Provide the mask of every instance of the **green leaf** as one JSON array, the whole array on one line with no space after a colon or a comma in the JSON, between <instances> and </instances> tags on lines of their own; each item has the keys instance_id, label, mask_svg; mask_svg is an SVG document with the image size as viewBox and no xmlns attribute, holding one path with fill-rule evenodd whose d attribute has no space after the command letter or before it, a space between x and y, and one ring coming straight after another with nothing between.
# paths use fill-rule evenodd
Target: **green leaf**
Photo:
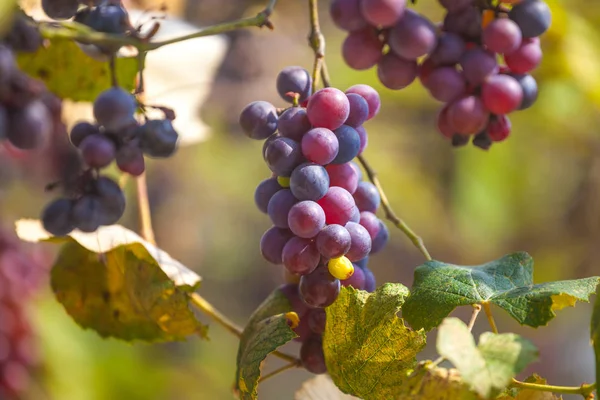
<instances>
[{"instance_id":1,"label":"green leaf","mask_svg":"<svg viewBox=\"0 0 600 400\"><path fill-rule=\"evenodd\" d=\"M340 295L334 304L326 308L327 320L324 338L324 352L328 371L336 385L343 392L366 399L392 399L401 394L409 373L416 365L416 356L425 346L426 338L423 331L414 331L404 325L404 321L396 316L408 294L408 289L402 285L389 283L382 286L373 293L369 293L351 288L342 288Z\"/></svg>"},{"instance_id":2,"label":"green leaf","mask_svg":"<svg viewBox=\"0 0 600 400\"><path fill-rule=\"evenodd\" d=\"M508 385L513 377L525 368L528 364L536 359L538 355L537 350L533 344L515 334L510 333L504 334L495 334L487 332L481 335L479 345L475 345L474 339L467 327L459 318L446 318L440 326L437 341L437 349L439 354L453 363L460 373L465 382L469 384L475 392L485 398L489 398L497 394Z\"/></svg>"},{"instance_id":3,"label":"green leaf","mask_svg":"<svg viewBox=\"0 0 600 400\"><path fill-rule=\"evenodd\" d=\"M591 322L591 339L594 349L595 353L596 367L596 382L600 384L600 295L597 294L593 311ZM597 289L600 290L600 284Z\"/></svg>"},{"instance_id":4,"label":"green leaf","mask_svg":"<svg viewBox=\"0 0 600 400\"><path fill-rule=\"evenodd\" d=\"M268 355L297 336L288 323L298 324L298 316L294 313L288 300L280 290L276 289L255 311L250 318L242 334L238 350L235 389L241 399L256 399L259 379L261 372L260 368L262 363Z\"/></svg>"},{"instance_id":5,"label":"green leaf","mask_svg":"<svg viewBox=\"0 0 600 400\"><path fill-rule=\"evenodd\" d=\"M22 53L18 55L17 60L20 68L29 75L43 81L49 90L61 98L75 101L90 102L94 101L98 94L111 86L110 70L108 63L95 60L84 53L74 41L55 39L46 47L41 49L34 53ZM116 63L116 71L117 81L125 90L130 91L134 89L136 75L138 71L138 59L134 58L117 58Z\"/></svg>"},{"instance_id":6,"label":"green leaf","mask_svg":"<svg viewBox=\"0 0 600 400\"><path fill-rule=\"evenodd\" d=\"M500 259L475 267L454 265L436 261L427 262L416 269L413 288L403 307L403 316L413 328L429 330L435 327L458 306L487 303L493 303L504 309L521 324L536 327L545 325L556 316L555 311L568 306L574 306L577 301L587 301L600 281L600 277L533 284L533 260L527 253L521 252L505 256Z\"/></svg>"},{"instance_id":7,"label":"green leaf","mask_svg":"<svg viewBox=\"0 0 600 400\"><path fill-rule=\"evenodd\" d=\"M95 233L87 234L77 231L64 238L49 238L38 221L24 220L17 222L17 232L21 239L35 242L42 240L63 244L51 272L51 286L57 298L69 314L80 326L94 330L104 337L113 337L129 341L136 340L156 342L181 340L192 334L206 335L206 328L195 317L188 304L188 293L198 285L201 278L173 259L166 253L146 242L134 233L120 226L103 227Z\"/></svg>"}]
</instances>

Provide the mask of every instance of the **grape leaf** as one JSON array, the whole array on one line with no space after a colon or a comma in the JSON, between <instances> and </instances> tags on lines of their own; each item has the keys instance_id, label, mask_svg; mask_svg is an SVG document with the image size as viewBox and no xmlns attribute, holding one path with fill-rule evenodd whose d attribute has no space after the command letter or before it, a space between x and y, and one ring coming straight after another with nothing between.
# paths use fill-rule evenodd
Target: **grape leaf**
<instances>
[{"instance_id":1,"label":"grape leaf","mask_svg":"<svg viewBox=\"0 0 600 400\"><path fill-rule=\"evenodd\" d=\"M98 94L111 86L111 77L108 63L95 60L84 53L74 41L54 39L45 47L34 53L24 53L18 54L17 61L20 68L27 74L44 82L49 90L61 98L75 101L90 102L94 101ZM136 75L138 71L138 59L134 57L116 59L116 78L120 86L129 92L134 89Z\"/></svg>"},{"instance_id":2,"label":"grape leaf","mask_svg":"<svg viewBox=\"0 0 600 400\"><path fill-rule=\"evenodd\" d=\"M467 400L477 400L481 399L463 380L458 370L435 367L431 367L431 361L420 362L415 370L410 376L403 395L398 398L404 400L452 400L456 399Z\"/></svg>"},{"instance_id":3,"label":"grape leaf","mask_svg":"<svg viewBox=\"0 0 600 400\"><path fill-rule=\"evenodd\" d=\"M403 307L403 316L413 328L429 330L435 327L458 306L487 303L492 303L504 309L521 324L536 327L545 325L556 316L555 311L568 306L574 306L576 301L588 301L589 296L596 290L596 286L600 281L600 277L533 284L533 260L527 253L521 252L505 256L497 260L475 267L454 265L436 261L429 261L416 268L413 288Z\"/></svg>"},{"instance_id":4,"label":"grape leaf","mask_svg":"<svg viewBox=\"0 0 600 400\"><path fill-rule=\"evenodd\" d=\"M201 278L173 259L166 253L144 241L132 232L120 226L103 227L97 233L87 234L77 231L64 238L50 238L38 221L24 220L17 222L17 233L21 239L36 242L41 240L63 244L51 272L51 285L56 297L70 315L80 326L94 330L104 337L113 337L129 341L138 340L158 342L180 340L193 333L206 338L206 328L195 317L188 304L188 293L197 287Z\"/></svg>"},{"instance_id":5,"label":"grape leaf","mask_svg":"<svg viewBox=\"0 0 600 400\"><path fill-rule=\"evenodd\" d=\"M495 400L561 400L563 396L556 395L551 392L546 392L528 389L512 388L499 395ZM547 381L536 374L534 374L523 381L529 383L542 384L547 384Z\"/></svg>"},{"instance_id":6,"label":"grape leaf","mask_svg":"<svg viewBox=\"0 0 600 400\"><path fill-rule=\"evenodd\" d=\"M261 364L269 354L297 336L290 326L290 322L294 325L298 323L298 316L291 311L292 307L286 297L280 290L276 289L255 311L250 318L241 336L238 351L235 389L241 400L257 398L258 383L261 372Z\"/></svg>"},{"instance_id":7,"label":"grape leaf","mask_svg":"<svg viewBox=\"0 0 600 400\"><path fill-rule=\"evenodd\" d=\"M402 392L409 373L416 365L416 356L425 346L426 338L423 331L414 331L404 325L404 321L396 316L408 294L408 289L402 285L389 283L382 286L373 293L358 291L352 288L342 288L340 295L334 304L326 308L327 320L323 344L327 369L334 382L342 392L366 399L386 399L397 398Z\"/></svg>"},{"instance_id":8,"label":"grape leaf","mask_svg":"<svg viewBox=\"0 0 600 400\"><path fill-rule=\"evenodd\" d=\"M460 373L464 381L470 385L472 389L486 399L497 394L507 386L515 375L521 371L531 362L537 358L538 352L533 344L515 334L510 333L504 334L495 334L487 332L480 336L479 346L475 345L474 339L467 327L459 318L446 318L440 326L437 341L437 349L439 354L453 363Z\"/></svg>"},{"instance_id":9,"label":"grape leaf","mask_svg":"<svg viewBox=\"0 0 600 400\"><path fill-rule=\"evenodd\" d=\"M600 294L597 294L594 306L591 322L591 339L594 349L595 353L596 367L596 382L600 382ZM600 290L600 284L597 289Z\"/></svg>"}]
</instances>

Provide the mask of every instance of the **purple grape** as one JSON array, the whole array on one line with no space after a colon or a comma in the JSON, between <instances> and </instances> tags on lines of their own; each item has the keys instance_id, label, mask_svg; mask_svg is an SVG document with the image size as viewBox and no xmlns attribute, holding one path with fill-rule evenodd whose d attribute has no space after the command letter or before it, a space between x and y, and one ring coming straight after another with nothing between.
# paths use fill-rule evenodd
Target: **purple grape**
<instances>
[{"instance_id":1,"label":"purple grape","mask_svg":"<svg viewBox=\"0 0 600 400\"><path fill-rule=\"evenodd\" d=\"M482 19L480 10L475 7L467 7L454 11L450 12L445 16L443 24L443 29L447 32L458 34L464 39L468 41L479 39L482 33Z\"/></svg>"},{"instance_id":2,"label":"purple grape","mask_svg":"<svg viewBox=\"0 0 600 400\"><path fill-rule=\"evenodd\" d=\"M367 102L369 107L369 115L367 119L368 120L372 119L379 112L381 105L380 97L378 93L375 89L368 85L362 84L358 84L353 86L346 90L346 94L354 93L359 95L363 97Z\"/></svg>"},{"instance_id":3,"label":"purple grape","mask_svg":"<svg viewBox=\"0 0 600 400\"><path fill-rule=\"evenodd\" d=\"M436 66L452 66L458 63L462 55L466 49L466 43L459 35L445 31L438 39L437 46L430 55L429 58Z\"/></svg>"},{"instance_id":4,"label":"purple grape","mask_svg":"<svg viewBox=\"0 0 600 400\"><path fill-rule=\"evenodd\" d=\"M347 95L350 106L350 110L349 115L345 123L347 125L356 128L362 125L367 119L369 115L369 106L365 99L361 96L355 93L351 93Z\"/></svg>"},{"instance_id":5,"label":"purple grape","mask_svg":"<svg viewBox=\"0 0 600 400\"><path fill-rule=\"evenodd\" d=\"M462 73L458 71L453 67L441 67L433 70L429 76L427 83L427 87L432 97L439 101L447 103L465 94L467 87L466 81Z\"/></svg>"},{"instance_id":6,"label":"purple grape","mask_svg":"<svg viewBox=\"0 0 600 400\"><path fill-rule=\"evenodd\" d=\"M320 335L324 334L326 323L326 313L324 309L320 308L317 308L309 310L306 316L310 330L314 333Z\"/></svg>"},{"instance_id":7,"label":"purple grape","mask_svg":"<svg viewBox=\"0 0 600 400\"><path fill-rule=\"evenodd\" d=\"M412 10L407 10L404 15L394 26L391 30L389 35L388 42L391 50L397 55L407 60L415 60L433 51L437 43L437 36L436 29L430 21Z\"/></svg>"},{"instance_id":8,"label":"purple grape","mask_svg":"<svg viewBox=\"0 0 600 400\"><path fill-rule=\"evenodd\" d=\"M99 94L94 102L93 107L94 116L99 125L103 126L107 131L116 132L136 124L134 115L137 108L136 100L131 94L119 87L112 87Z\"/></svg>"},{"instance_id":9,"label":"purple grape","mask_svg":"<svg viewBox=\"0 0 600 400\"><path fill-rule=\"evenodd\" d=\"M45 230L55 236L64 236L70 233L75 227L75 225L72 217L73 201L66 199L57 199L47 205L43 211L41 219Z\"/></svg>"},{"instance_id":10,"label":"purple grape","mask_svg":"<svg viewBox=\"0 0 600 400\"><path fill-rule=\"evenodd\" d=\"M359 182L363 180L363 175L362 171L360 167L356 162L352 161L353 162L347 163L354 168L357 174Z\"/></svg>"},{"instance_id":11,"label":"purple grape","mask_svg":"<svg viewBox=\"0 0 600 400\"><path fill-rule=\"evenodd\" d=\"M358 290L363 290L365 286L365 276L364 272L361 268L355 267L354 272L351 277L343 281L341 281L341 285L346 287L351 286Z\"/></svg>"},{"instance_id":12,"label":"purple grape","mask_svg":"<svg viewBox=\"0 0 600 400\"><path fill-rule=\"evenodd\" d=\"M316 247L315 242L308 239L297 237L293 237L284 245L282 252L282 260L284 265L289 272L303 276L312 273L318 265L320 260L320 255Z\"/></svg>"},{"instance_id":13,"label":"purple grape","mask_svg":"<svg viewBox=\"0 0 600 400\"><path fill-rule=\"evenodd\" d=\"M302 201L295 204L290 210L288 216L288 224L292 232L297 236L303 238L314 238L325 225L325 214L320 205L312 201Z\"/></svg>"},{"instance_id":14,"label":"purple grape","mask_svg":"<svg viewBox=\"0 0 600 400\"><path fill-rule=\"evenodd\" d=\"M99 177L94 183L93 191L100 201L102 209L100 224L103 225L110 225L116 223L121 218L125 211L126 201L124 194L119 185L113 180L107 177Z\"/></svg>"},{"instance_id":15,"label":"purple grape","mask_svg":"<svg viewBox=\"0 0 600 400\"><path fill-rule=\"evenodd\" d=\"M361 13L360 6L360 0L333 0L330 4L330 15L335 25L342 30L351 31L359 30L365 28L368 24Z\"/></svg>"},{"instance_id":16,"label":"purple grape","mask_svg":"<svg viewBox=\"0 0 600 400\"><path fill-rule=\"evenodd\" d=\"M347 120L349 113L349 102L345 94L339 90L334 88L328 87L318 91L308 100L307 111L308 117L311 123L315 127L321 127L333 130L339 128Z\"/></svg>"},{"instance_id":17,"label":"purple grape","mask_svg":"<svg viewBox=\"0 0 600 400\"><path fill-rule=\"evenodd\" d=\"M475 134L481 131L487 123L489 116L489 112L485 107L480 98L476 96L466 96L453 101L454 102L448 104L447 115L447 122L452 129L454 133L465 134Z\"/></svg>"},{"instance_id":18,"label":"purple grape","mask_svg":"<svg viewBox=\"0 0 600 400\"><path fill-rule=\"evenodd\" d=\"M439 0L439 3L446 9L451 12L457 11L468 7L473 5L474 4L474 0Z\"/></svg>"},{"instance_id":19,"label":"purple grape","mask_svg":"<svg viewBox=\"0 0 600 400\"><path fill-rule=\"evenodd\" d=\"M479 47L475 47L464 54L460 61L464 76L469 83L475 86L479 86L490 76L498 73L499 68L494 54Z\"/></svg>"},{"instance_id":20,"label":"purple grape","mask_svg":"<svg viewBox=\"0 0 600 400\"><path fill-rule=\"evenodd\" d=\"M522 75L512 75L519 83L522 89L523 93L523 98L521 103L518 109L523 110L529 108L534 104L537 99L538 94L538 90L537 83L534 77L528 74Z\"/></svg>"},{"instance_id":21,"label":"purple grape","mask_svg":"<svg viewBox=\"0 0 600 400\"><path fill-rule=\"evenodd\" d=\"M276 131L278 123L277 110L272 104L265 101L254 101L246 106L241 112L239 119L239 123L244 133L249 137L253 139L260 140L266 139Z\"/></svg>"},{"instance_id":22,"label":"purple grape","mask_svg":"<svg viewBox=\"0 0 600 400\"><path fill-rule=\"evenodd\" d=\"M376 289L376 282L375 277L373 273L369 268L365 267L363 271L365 278L364 290L368 292L374 292Z\"/></svg>"},{"instance_id":23,"label":"purple grape","mask_svg":"<svg viewBox=\"0 0 600 400\"><path fill-rule=\"evenodd\" d=\"M306 159L317 164L326 165L332 162L338 154L339 148L339 144L338 139L335 134L331 130L324 128L314 128L310 130L303 136L301 144L302 153Z\"/></svg>"},{"instance_id":24,"label":"purple grape","mask_svg":"<svg viewBox=\"0 0 600 400\"><path fill-rule=\"evenodd\" d=\"M341 187L345 189L352 194L354 193L358 185L359 178L357 173L354 167L349 163L335 165L333 164L326 166L326 170L329 176L330 182L331 187L337 186Z\"/></svg>"},{"instance_id":25,"label":"purple grape","mask_svg":"<svg viewBox=\"0 0 600 400\"><path fill-rule=\"evenodd\" d=\"M107 166L115 159L116 153L116 148L114 143L107 137L101 134L97 134L86 137L81 143L79 147L84 161L89 167L96 168L103 168Z\"/></svg>"},{"instance_id":26,"label":"purple grape","mask_svg":"<svg viewBox=\"0 0 600 400\"><path fill-rule=\"evenodd\" d=\"M490 51L502 54L509 54L518 48L522 40L522 34L518 25L509 19L505 18L497 18L488 24L484 30L482 35L483 43Z\"/></svg>"},{"instance_id":27,"label":"purple grape","mask_svg":"<svg viewBox=\"0 0 600 400\"><path fill-rule=\"evenodd\" d=\"M262 153L263 158L266 162L266 152L268 147L272 142L281 137L279 134L280 133L276 133L272 135L263 142Z\"/></svg>"},{"instance_id":28,"label":"purple grape","mask_svg":"<svg viewBox=\"0 0 600 400\"><path fill-rule=\"evenodd\" d=\"M300 351L300 357L303 367L308 371L314 374L323 374L327 372L323 350L322 338L318 335L311 335L302 345Z\"/></svg>"},{"instance_id":29,"label":"purple grape","mask_svg":"<svg viewBox=\"0 0 600 400\"><path fill-rule=\"evenodd\" d=\"M352 215L349 222L352 222L359 223L360 219L360 210L356 206L353 208Z\"/></svg>"},{"instance_id":30,"label":"purple grape","mask_svg":"<svg viewBox=\"0 0 600 400\"><path fill-rule=\"evenodd\" d=\"M84 195L74 203L72 210L72 216L74 225L81 231L90 233L95 231L102 225L103 215L103 207L100 199L96 196L88 195Z\"/></svg>"},{"instance_id":31,"label":"purple grape","mask_svg":"<svg viewBox=\"0 0 600 400\"><path fill-rule=\"evenodd\" d=\"M299 200L308 200L317 201L323 197L326 194L329 187L329 177L325 168L319 165L310 163L305 163L300 165L292 172L290 182L291 193Z\"/></svg>"},{"instance_id":32,"label":"purple grape","mask_svg":"<svg viewBox=\"0 0 600 400\"><path fill-rule=\"evenodd\" d=\"M359 31L350 32L342 44L342 56L347 65L351 68L357 70L366 70L376 66L381 57L382 53L383 44L379 39L377 31L371 27L368 27Z\"/></svg>"},{"instance_id":33,"label":"purple grape","mask_svg":"<svg viewBox=\"0 0 600 400\"><path fill-rule=\"evenodd\" d=\"M352 195L346 190L340 187L332 186L327 191L325 195L317 202L324 210L327 224L336 224L345 225L350 219L354 211L355 203Z\"/></svg>"},{"instance_id":34,"label":"purple grape","mask_svg":"<svg viewBox=\"0 0 600 400\"><path fill-rule=\"evenodd\" d=\"M260 241L260 248L262 256L269 262L277 265L283 263L282 256L283 249L285 245L294 235L287 229L283 229L275 227L270 227L263 235Z\"/></svg>"},{"instance_id":35,"label":"purple grape","mask_svg":"<svg viewBox=\"0 0 600 400\"><path fill-rule=\"evenodd\" d=\"M304 315L300 317L300 320L297 327L292 330L299 336L293 339L293 340L297 342L303 343L309 339L313 334L310 329L308 322L307 316L309 309Z\"/></svg>"},{"instance_id":36,"label":"purple grape","mask_svg":"<svg viewBox=\"0 0 600 400\"><path fill-rule=\"evenodd\" d=\"M298 284L284 284L277 289L286 297L290 304L292 310L297 313L300 318L306 315L309 310L309 308L300 297L299 289Z\"/></svg>"},{"instance_id":37,"label":"purple grape","mask_svg":"<svg viewBox=\"0 0 600 400\"><path fill-rule=\"evenodd\" d=\"M278 176L289 177L297 166L302 162L302 155L299 143L291 139L284 137L280 137L273 140L266 149L265 154L265 160L270 170Z\"/></svg>"},{"instance_id":38,"label":"purple grape","mask_svg":"<svg viewBox=\"0 0 600 400\"><path fill-rule=\"evenodd\" d=\"M525 39L521 45L514 51L504 56L505 63L512 73L526 73L536 69L542 59L543 55L541 47L538 41L536 41L529 39Z\"/></svg>"},{"instance_id":39,"label":"purple grape","mask_svg":"<svg viewBox=\"0 0 600 400\"><path fill-rule=\"evenodd\" d=\"M288 215L290 210L298 201L298 200L289 189L281 189L272 196L268 203L267 212L271 220L276 227L289 229L288 220Z\"/></svg>"},{"instance_id":40,"label":"purple grape","mask_svg":"<svg viewBox=\"0 0 600 400\"><path fill-rule=\"evenodd\" d=\"M78 10L79 4L79 0L42 0L41 6L45 14L49 17L53 19L69 19L73 17Z\"/></svg>"},{"instance_id":41,"label":"purple grape","mask_svg":"<svg viewBox=\"0 0 600 400\"><path fill-rule=\"evenodd\" d=\"M31 102L21 109L13 109L9 114L9 128L6 135L11 144L15 147L22 150L29 150L42 147L48 140L51 133L52 121L48 110L44 104L38 100Z\"/></svg>"},{"instance_id":42,"label":"purple grape","mask_svg":"<svg viewBox=\"0 0 600 400\"><path fill-rule=\"evenodd\" d=\"M279 73L276 80L276 84L277 90L281 98L289 103L293 103L293 98L286 95L290 92L296 93L299 95L298 102L301 103L305 101L311 94L312 90L312 80L309 72L304 68L297 66L291 66L285 68L281 71Z\"/></svg>"},{"instance_id":43,"label":"purple grape","mask_svg":"<svg viewBox=\"0 0 600 400\"><path fill-rule=\"evenodd\" d=\"M363 181L359 183L357 189L353 195L356 205L360 211L367 211L375 213L379 206L381 202L381 198L377 189L372 183Z\"/></svg>"},{"instance_id":44,"label":"purple grape","mask_svg":"<svg viewBox=\"0 0 600 400\"><path fill-rule=\"evenodd\" d=\"M361 144L358 132L353 128L347 125L343 125L335 130L333 132L337 138L339 145L339 150L335 158L330 162L333 164L341 164L349 162L357 156L360 150Z\"/></svg>"},{"instance_id":45,"label":"purple grape","mask_svg":"<svg viewBox=\"0 0 600 400\"><path fill-rule=\"evenodd\" d=\"M379 223L380 227L378 231L376 236L372 240L372 246L370 254L374 254L378 252L384 248L387 243L389 239L389 231L387 227L384 222L380 220Z\"/></svg>"},{"instance_id":46,"label":"purple grape","mask_svg":"<svg viewBox=\"0 0 600 400\"><path fill-rule=\"evenodd\" d=\"M374 213L366 211L360 212L360 219L359 223L369 232L371 239L374 239L377 235L379 231L380 227L380 221L378 217Z\"/></svg>"},{"instance_id":47,"label":"purple grape","mask_svg":"<svg viewBox=\"0 0 600 400\"><path fill-rule=\"evenodd\" d=\"M360 5L362 14L367 21L372 25L376 26L389 27L393 25L399 19L405 14L406 8L406 0L362 0Z\"/></svg>"},{"instance_id":48,"label":"purple grape","mask_svg":"<svg viewBox=\"0 0 600 400\"><path fill-rule=\"evenodd\" d=\"M87 122L80 122L75 124L71 130L70 134L70 138L71 142L75 147L79 147L80 143L87 137L96 134L100 134L100 129L96 126Z\"/></svg>"},{"instance_id":49,"label":"purple grape","mask_svg":"<svg viewBox=\"0 0 600 400\"><path fill-rule=\"evenodd\" d=\"M321 265L308 275L303 275L300 280L299 287L300 296L308 306L316 308L324 308L332 304L338 296L340 291L340 281L332 276L325 265Z\"/></svg>"},{"instance_id":50,"label":"purple grape","mask_svg":"<svg viewBox=\"0 0 600 400\"><path fill-rule=\"evenodd\" d=\"M514 21L519 27L524 38L530 38L540 36L548 30L551 24L552 17L550 8L544 1L536 0L523 0L513 6L508 15L510 19Z\"/></svg>"},{"instance_id":51,"label":"purple grape","mask_svg":"<svg viewBox=\"0 0 600 400\"><path fill-rule=\"evenodd\" d=\"M380 62L378 64L377 74L378 78L383 85L389 89L396 90L402 89L410 85L416 78L418 74L418 66L416 61L407 60L396 55L391 52L381 58Z\"/></svg>"},{"instance_id":52,"label":"purple grape","mask_svg":"<svg viewBox=\"0 0 600 400\"><path fill-rule=\"evenodd\" d=\"M361 225L357 223L352 222L348 222L345 226L351 236L351 245L350 249L345 256L351 261L355 262L360 260L368 256L371 250L372 244L371 238L368 231Z\"/></svg>"},{"instance_id":53,"label":"purple grape","mask_svg":"<svg viewBox=\"0 0 600 400\"><path fill-rule=\"evenodd\" d=\"M307 115L306 109L299 107L292 107L283 112L279 118L278 123L278 130L280 134L297 142L301 141L304 134L311 129L311 124Z\"/></svg>"},{"instance_id":54,"label":"purple grape","mask_svg":"<svg viewBox=\"0 0 600 400\"><path fill-rule=\"evenodd\" d=\"M277 178L269 178L262 181L257 187L255 191L254 197L255 203L258 209L263 213L267 213L268 207L269 202L275 193L284 188L282 188L277 181Z\"/></svg>"},{"instance_id":55,"label":"purple grape","mask_svg":"<svg viewBox=\"0 0 600 400\"><path fill-rule=\"evenodd\" d=\"M128 145L123 145L117 150L116 159L117 166L120 170L133 176L140 176L145 170L145 159L142 151L136 144L126 144Z\"/></svg>"},{"instance_id":56,"label":"purple grape","mask_svg":"<svg viewBox=\"0 0 600 400\"><path fill-rule=\"evenodd\" d=\"M347 253L351 245L351 237L349 232L344 226L337 224L330 224L320 231L316 238L316 245L321 255L327 259L340 257Z\"/></svg>"},{"instance_id":57,"label":"purple grape","mask_svg":"<svg viewBox=\"0 0 600 400\"><path fill-rule=\"evenodd\" d=\"M358 134L359 134L360 146L358 155L361 155L368 145L368 135L366 129L362 126L358 126L360 127L355 128Z\"/></svg>"}]
</instances>

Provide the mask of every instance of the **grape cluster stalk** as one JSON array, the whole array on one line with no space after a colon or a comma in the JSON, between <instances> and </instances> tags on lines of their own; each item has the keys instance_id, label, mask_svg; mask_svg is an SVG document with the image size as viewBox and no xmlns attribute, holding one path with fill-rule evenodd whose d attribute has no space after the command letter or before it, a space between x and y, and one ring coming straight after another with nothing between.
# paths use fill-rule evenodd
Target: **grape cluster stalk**
<instances>
[{"instance_id":1,"label":"grape cluster stalk","mask_svg":"<svg viewBox=\"0 0 600 400\"><path fill-rule=\"evenodd\" d=\"M408 8L406 0L332 0L330 14L336 26L349 32L342 46L342 55L347 65L356 70L365 70L376 66L379 80L389 89L398 90L407 87L418 78L434 99L445 104L437 115L437 129L456 146L466 145L470 140L477 147L488 150L493 143L505 140L510 134L512 126L508 114L531 107L537 99L538 89L536 79L530 74L542 61L542 53L539 37L549 29L551 22L551 11L543 0L502 0L495 6L490 1L472 0L438 0L447 11L443 23L435 24L422 15Z\"/></svg>"},{"instance_id":2,"label":"grape cluster stalk","mask_svg":"<svg viewBox=\"0 0 600 400\"><path fill-rule=\"evenodd\" d=\"M262 156L273 175L258 184L254 197L257 208L269 216L273 226L265 232L260 241L260 249L264 258L271 263L283 266L287 282L280 289L289 300L301 320L295 330L299 336L296 340L302 342L300 356L305 368L314 373L326 373L322 347L322 337L325 327L325 308L333 303L339 295L341 285L371 292L375 289L375 279L368 265L369 256L380 251L388 241L389 233L387 227L375 214L381 203L379 192L373 184L362 180L362 171L353 160L365 151L368 141L367 132L363 124L374 117L380 109L380 95L369 85L356 85L343 92L337 88L328 87L312 93L313 82L310 73L302 67L292 66L284 69L277 75L276 88L281 98L293 105L281 111L266 101L253 101L241 111L239 121L243 131L250 138L264 141Z\"/></svg>"},{"instance_id":3,"label":"grape cluster stalk","mask_svg":"<svg viewBox=\"0 0 600 400\"><path fill-rule=\"evenodd\" d=\"M134 96L115 84L98 95L93 104L94 122L80 121L70 130L70 141L78 150L85 167L75 179L69 182L61 182L64 194L47 205L42 214L44 229L56 236L65 236L75 229L85 232L94 232L101 226L115 224L125 212L125 196L117 183L110 178L100 175L99 171L115 162L120 171L138 177L145 172L145 156L156 158L170 157L176 152L179 136L171 124L175 114L164 109L164 118L139 122L136 116L138 109L143 106ZM48 16L57 19L72 19L100 32L125 35L132 29L127 12L118 1L97 1L92 3L85 1L45 0L42 5ZM82 47L93 56L114 54L119 46L96 46L92 52L89 47Z\"/></svg>"}]
</instances>

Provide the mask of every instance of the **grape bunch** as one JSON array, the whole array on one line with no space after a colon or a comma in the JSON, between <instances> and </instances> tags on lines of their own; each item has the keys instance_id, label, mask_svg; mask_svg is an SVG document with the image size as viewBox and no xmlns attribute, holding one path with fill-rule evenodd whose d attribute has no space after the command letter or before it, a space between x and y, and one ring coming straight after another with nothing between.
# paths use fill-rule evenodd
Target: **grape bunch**
<instances>
[{"instance_id":1,"label":"grape bunch","mask_svg":"<svg viewBox=\"0 0 600 400\"><path fill-rule=\"evenodd\" d=\"M165 119L146 120L143 124L139 124L135 116L138 105L135 97L120 87L113 87L101 93L96 99L93 105L93 112L96 120L94 124L84 121L75 124L70 133L71 143L79 149L83 161L88 167L74 183L65 183L67 197L59 198L47 205L42 214L42 220L45 230L57 236L65 236L75 228L85 232L95 232L100 226L115 224L125 212L125 197L118 184L108 177L99 176L97 171L107 167L115 161L118 168L123 172L135 176L141 175L145 170L145 162L144 155L155 158L164 158L172 156L176 150L179 136L173 127L171 119L175 116L165 114Z\"/></svg>"},{"instance_id":2,"label":"grape bunch","mask_svg":"<svg viewBox=\"0 0 600 400\"><path fill-rule=\"evenodd\" d=\"M47 270L39 258L34 255L25 254L17 239L4 232L0 232L0 399L18 399L27 390L39 363L39 358L37 354L36 341L27 314L27 305L37 289L47 276Z\"/></svg>"},{"instance_id":3,"label":"grape bunch","mask_svg":"<svg viewBox=\"0 0 600 400\"><path fill-rule=\"evenodd\" d=\"M503 0L499 2L468 0L438 0L447 11L443 23L437 26L423 16L407 8L406 0L334 0L331 4L330 13L335 24L340 28L349 32L342 46L342 56L352 69L363 70L376 66L379 80L389 89L397 90L407 87L418 77L433 98L445 104L437 116L437 129L456 146L466 145L473 136L472 144L487 150L493 143L505 140L511 132L511 123L506 114L531 107L537 98L538 90L536 79L529 74L541 63L542 53L539 37L550 27L551 13L548 5L541 0Z\"/></svg>"},{"instance_id":4,"label":"grape bunch","mask_svg":"<svg viewBox=\"0 0 600 400\"><path fill-rule=\"evenodd\" d=\"M280 96L293 106L282 110L265 101L254 101L242 110L239 121L244 133L252 139L265 140L262 157L273 174L258 185L255 192L255 202L260 211L268 214L273 225L261 238L260 247L263 258L274 264L283 264L290 283L281 288L300 317L299 326L295 329L302 344L301 357L307 370L316 373L325 372L321 342L325 321L324 309L335 301L342 285L351 285L357 289L371 291L375 290L375 279L367 265L369 256L381 250L388 240L389 234L386 226L375 214L382 200L374 184L362 180L360 168L352 160L363 152L367 144L367 133L363 124L378 113L380 106L379 94L369 85L355 85L345 92L329 87L312 93L312 83L309 72L300 67L287 67L278 74L276 87Z\"/></svg>"}]
</instances>

